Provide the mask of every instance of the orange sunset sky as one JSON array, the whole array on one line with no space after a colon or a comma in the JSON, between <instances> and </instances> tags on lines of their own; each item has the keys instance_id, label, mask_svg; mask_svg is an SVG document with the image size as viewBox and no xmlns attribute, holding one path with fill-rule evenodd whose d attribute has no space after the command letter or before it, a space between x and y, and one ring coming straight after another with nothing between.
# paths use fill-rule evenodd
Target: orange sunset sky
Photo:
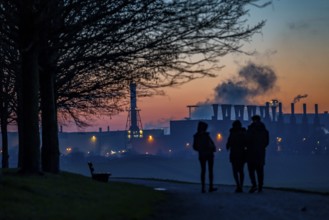
<instances>
[{"instance_id":1,"label":"orange sunset sky","mask_svg":"<svg viewBox=\"0 0 329 220\"><path fill-rule=\"evenodd\" d=\"M250 62L260 65L270 67L275 73L277 77L275 88L268 92L254 97L254 104L262 105L267 101L276 99L283 103L283 113L290 113L290 104L297 95L307 95L307 97L300 100L295 106L296 112L301 112L303 103L307 103L307 112L314 113L314 104L319 104L319 112L329 111L329 4L328 0L274 0L272 5L262 9L254 7L250 9L249 19L252 24L261 20L267 20L261 34L255 35L250 43L246 43L244 48L249 51L256 50L255 55L251 56L239 54L232 54L222 58L220 64L226 66L218 74L217 78L200 79L176 88L165 88L166 95L147 98L139 98L137 103L144 128L160 128L169 126L169 120L188 118L188 110L186 106L214 100L214 89L218 85L237 76L238 71ZM97 131L99 127L106 131L108 125L111 130L125 130L128 113L124 112L110 118L105 117L95 121L92 126L82 129L74 126L64 127L64 131Z\"/></svg>"}]
</instances>

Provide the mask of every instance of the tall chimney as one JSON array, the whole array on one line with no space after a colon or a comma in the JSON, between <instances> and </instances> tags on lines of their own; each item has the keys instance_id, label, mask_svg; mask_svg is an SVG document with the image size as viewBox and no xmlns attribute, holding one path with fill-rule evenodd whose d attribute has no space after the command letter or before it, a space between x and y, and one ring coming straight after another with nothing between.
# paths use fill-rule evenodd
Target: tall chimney
<instances>
[{"instance_id":1,"label":"tall chimney","mask_svg":"<svg viewBox=\"0 0 329 220\"><path fill-rule=\"evenodd\" d=\"M276 107L278 106L274 105L272 107L271 105L272 117L272 121L275 122L276 120Z\"/></svg>"},{"instance_id":2,"label":"tall chimney","mask_svg":"<svg viewBox=\"0 0 329 220\"><path fill-rule=\"evenodd\" d=\"M222 104L221 107L222 108L223 120L230 120L231 118L231 105L227 104Z\"/></svg>"},{"instance_id":3,"label":"tall chimney","mask_svg":"<svg viewBox=\"0 0 329 220\"><path fill-rule=\"evenodd\" d=\"M243 120L244 112L244 105L234 105L235 116L236 120Z\"/></svg>"},{"instance_id":4,"label":"tall chimney","mask_svg":"<svg viewBox=\"0 0 329 220\"><path fill-rule=\"evenodd\" d=\"M265 109L265 115L264 120L269 121L270 121L270 103L268 102L266 102Z\"/></svg>"},{"instance_id":5,"label":"tall chimney","mask_svg":"<svg viewBox=\"0 0 329 220\"><path fill-rule=\"evenodd\" d=\"M214 115L213 116L213 120L218 120L218 104L213 104L212 107L213 107L213 111Z\"/></svg>"},{"instance_id":6,"label":"tall chimney","mask_svg":"<svg viewBox=\"0 0 329 220\"><path fill-rule=\"evenodd\" d=\"M279 111L278 114L278 121L279 123L283 123L283 115L282 108L282 104L280 101L278 108L279 108L278 111Z\"/></svg>"},{"instance_id":7,"label":"tall chimney","mask_svg":"<svg viewBox=\"0 0 329 220\"><path fill-rule=\"evenodd\" d=\"M303 105L303 113L302 122L304 125L308 124L307 113L307 107L305 103Z\"/></svg>"},{"instance_id":8,"label":"tall chimney","mask_svg":"<svg viewBox=\"0 0 329 220\"><path fill-rule=\"evenodd\" d=\"M315 114L314 121L314 125L319 126L320 125L320 121L318 113L318 104L315 104Z\"/></svg>"},{"instance_id":9,"label":"tall chimney","mask_svg":"<svg viewBox=\"0 0 329 220\"><path fill-rule=\"evenodd\" d=\"M265 116L265 106L259 106L260 114L260 115L263 119Z\"/></svg>"},{"instance_id":10,"label":"tall chimney","mask_svg":"<svg viewBox=\"0 0 329 220\"><path fill-rule=\"evenodd\" d=\"M295 114L294 103L291 103L291 110L290 123L292 124L296 124L296 119Z\"/></svg>"},{"instance_id":11,"label":"tall chimney","mask_svg":"<svg viewBox=\"0 0 329 220\"><path fill-rule=\"evenodd\" d=\"M247 108L248 116L248 120L251 120L251 117L256 114L256 106L252 105L248 105Z\"/></svg>"},{"instance_id":12,"label":"tall chimney","mask_svg":"<svg viewBox=\"0 0 329 220\"><path fill-rule=\"evenodd\" d=\"M131 119L130 130L133 131L139 131L139 129L137 123L137 101L136 88L136 84L133 82L131 82L130 85L130 121Z\"/></svg>"}]
</instances>

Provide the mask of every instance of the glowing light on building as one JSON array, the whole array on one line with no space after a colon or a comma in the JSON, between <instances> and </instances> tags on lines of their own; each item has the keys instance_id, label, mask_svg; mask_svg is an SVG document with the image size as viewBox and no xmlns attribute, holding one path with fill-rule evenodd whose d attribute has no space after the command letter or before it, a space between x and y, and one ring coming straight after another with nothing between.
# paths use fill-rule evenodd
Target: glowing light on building
<instances>
[{"instance_id":1,"label":"glowing light on building","mask_svg":"<svg viewBox=\"0 0 329 220\"><path fill-rule=\"evenodd\" d=\"M280 152L282 151L282 148L280 144L282 143L282 138L280 137L276 137L277 147L277 151Z\"/></svg>"},{"instance_id":2,"label":"glowing light on building","mask_svg":"<svg viewBox=\"0 0 329 220\"><path fill-rule=\"evenodd\" d=\"M219 132L216 137L217 141L218 141L222 140L222 136Z\"/></svg>"},{"instance_id":3,"label":"glowing light on building","mask_svg":"<svg viewBox=\"0 0 329 220\"><path fill-rule=\"evenodd\" d=\"M92 141L90 142L96 142L97 140L96 136L94 135L93 135L90 140Z\"/></svg>"},{"instance_id":4,"label":"glowing light on building","mask_svg":"<svg viewBox=\"0 0 329 220\"><path fill-rule=\"evenodd\" d=\"M68 154L72 152L72 147L67 147L66 150L67 155Z\"/></svg>"},{"instance_id":5,"label":"glowing light on building","mask_svg":"<svg viewBox=\"0 0 329 220\"><path fill-rule=\"evenodd\" d=\"M135 131L128 130L127 133L128 133L127 135L128 139L135 138L142 138L143 136L143 130Z\"/></svg>"},{"instance_id":6,"label":"glowing light on building","mask_svg":"<svg viewBox=\"0 0 329 220\"><path fill-rule=\"evenodd\" d=\"M149 135L148 138L148 142L151 143L155 140L154 139L152 135Z\"/></svg>"},{"instance_id":7,"label":"glowing light on building","mask_svg":"<svg viewBox=\"0 0 329 220\"><path fill-rule=\"evenodd\" d=\"M185 145L187 148L190 147L190 143L187 142Z\"/></svg>"}]
</instances>

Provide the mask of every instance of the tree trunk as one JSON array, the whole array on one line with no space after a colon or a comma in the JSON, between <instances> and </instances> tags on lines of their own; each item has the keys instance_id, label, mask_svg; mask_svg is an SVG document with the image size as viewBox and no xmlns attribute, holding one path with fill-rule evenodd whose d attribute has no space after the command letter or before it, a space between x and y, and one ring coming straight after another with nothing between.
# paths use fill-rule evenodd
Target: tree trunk
<instances>
[{"instance_id":1,"label":"tree trunk","mask_svg":"<svg viewBox=\"0 0 329 220\"><path fill-rule=\"evenodd\" d=\"M62 2L58 0L48 0L44 9L48 17L44 18L42 25L42 32L40 32L40 52L39 63L41 67L40 72L40 93L42 129L42 137L41 160L42 170L46 172L59 173L60 169L60 156L58 136L57 109L55 93L55 83L56 75L54 71L56 66L55 58L57 54L48 44L49 35L53 31L58 29L61 24L61 17L56 15L61 14L58 11Z\"/></svg>"},{"instance_id":2,"label":"tree trunk","mask_svg":"<svg viewBox=\"0 0 329 220\"><path fill-rule=\"evenodd\" d=\"M37 21L37 13L35 10L35 5L34 1L22 1L20 7L20 19L19 30L21 59L22 63L21 80L21 100L17 103L21 105L22 112L21 110L19 117L21 129L19 134L21 142L19 144L21 148L22 152L21 170L23 173L36 174L40 172L40 146L39 123L38 117L39 105L39 99L38 95L39 89L38 53L39 51L38 32Z\"/></svg>"},{"instance_id":3,"label":"tree trunk","mask_svg":"<svg viewBox=\"0 0 329 220\"><path fill-rule=\"evenodd\" d=\"M2 168L9 168L9 160L8 143L8 137L7 124L7 120L8 120L5 113L3 112L2 111L1 120L1 127L2 145Z\"/></svg>"},{"instance_id":4,"label":"tree trunk","mask_svg":"<svg viewBox=\"0 0 329 220\"><path fill-rule=\"evenodd\" d=\"M59 158L60 154L59 149L58 135L57 116L57 111L55 102L54 87L54 76L50 72L42 71L40 78L40 88L42 119L42 141L41 156L42 170L46 172L58 173L60 169L59 162Z\"/></svg>"}]
</instances>

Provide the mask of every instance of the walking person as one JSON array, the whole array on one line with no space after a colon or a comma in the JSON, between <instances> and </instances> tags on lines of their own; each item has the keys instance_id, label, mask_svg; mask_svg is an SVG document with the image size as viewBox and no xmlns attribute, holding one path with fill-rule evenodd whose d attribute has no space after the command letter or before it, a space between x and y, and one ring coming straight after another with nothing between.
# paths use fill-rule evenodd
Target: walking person
<instances>
[{"instance_id":1,"label":"walking person","mask_svg":"<svg viewBox=\"0 0 329 220\"><path fill-rule=\"evenodd\" d=\"M261 121L261 117L258 115L254 115L252 118L252 123L248 126L247 133L247 160L249 176L251 181L252 186L249 191L250 193L254 193L255 191L262 192L264 181L264 170L265 160L266 148L269 143L269 133L265 126ZM256 173L257 175L257 182L256 179Z\"/></svg>"},{"instance_id":2,"label":"walking person","mask_svg":"<svg viewBox=\"0 0 329 220\"><path fill-rule=\"evenodd\" d=\"M217 190L218 189L213 186L213 181L214 177L213 173L214 161L214 152L216 152L216 148L215 145L208 132L207 133L208 124L204 122L200 121L198 124L197 131L194 135L193 145L193 149L197 151L198 151L199 156L199 160L201 168L201 186L202 184L201 192L204 193L206 192L205 180L206 178L206 169L208 163L209 183L209 192L213 192Z\"/></svg>"},{"instance_id":3,"label":"walking person","mask_svg":"<svg viewBox=\"0 0 329 220\"><path fill-rule=\"evenodd\" d=\"M227 150L231 152L229 158L232 166L233 176L236 183L236 188L235 192L240 193L238 192L243 192L244 174L244 167L246 160L246 129L244 128L239 120L235 120L232 124L232 129L231 127L230 132L226 145Z\"/></svg>"}]
</instances>

